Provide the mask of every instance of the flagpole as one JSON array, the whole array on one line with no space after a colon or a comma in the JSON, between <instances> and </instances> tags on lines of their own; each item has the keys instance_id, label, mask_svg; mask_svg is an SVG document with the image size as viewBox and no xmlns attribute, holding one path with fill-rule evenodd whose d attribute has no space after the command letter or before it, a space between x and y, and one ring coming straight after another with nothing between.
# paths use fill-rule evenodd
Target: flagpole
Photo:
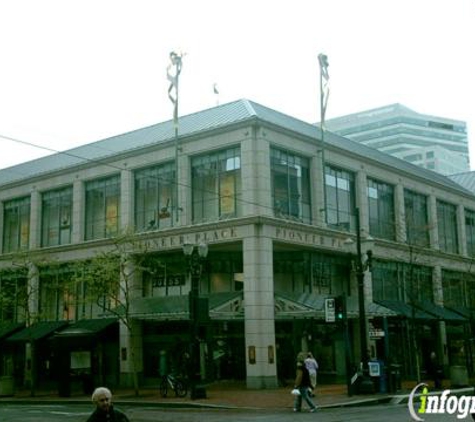
<instances>
[{"instance_id":1,"label":"flagpole","mask_svg":"<svg viewBox=\"0 0 475 422\"><path fill-rule=\"evenodd\" d=\"M322 173L323 195L323 206L321 210L323 214L323 223L327 224L327 213L326 206L327 204L325 178L325 142L324 138L325 134L325 116L329 93L328 84L329 77L328 72L328 57L324 54L320 53L318 56L320 71L320 132L321 136L320 143L320 150Z\"/></svg>"},{"instance_id":2,"label":"flagpole","mask_svg":"<svg viewBox=\"0 0 475 422\"><path fill-rule=\"evenodd\" d=\"M178 116L179 94L179 76L181 72L183 54L178 54L174 52L170 52L170 59L171 62L167 68L167 79L171 82L168 91L168 95L174 107L173 114L174 133L175 153L175 207L175 221L178 222L179 216L179 188L178 190L179 182L179 166L178 162L179 156L179 131ZM176 69L174 75L170 72L173 67ZM175 91L173 95L173 90Z\"/></svg>"}]
</instances>

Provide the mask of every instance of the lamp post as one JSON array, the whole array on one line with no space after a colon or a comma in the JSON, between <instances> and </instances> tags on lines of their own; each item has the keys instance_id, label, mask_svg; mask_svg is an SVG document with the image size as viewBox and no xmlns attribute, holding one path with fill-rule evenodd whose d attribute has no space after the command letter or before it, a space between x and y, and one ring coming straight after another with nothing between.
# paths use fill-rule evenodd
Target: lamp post
<instances>
[{"instance_id":1,"label":"lamp post","mask_svg":"<svg viewBox=\"0 0 475 422\"><path fill-rule=\"evenodd\" d=\"M355 268L357 283L358 300L359 320L361 356L362 371L362 375L359 387L359 392L362 394L374 393L374 386L369 376L368 359L369 361L368 349L366 315L364 285L364 276L366 270L371 270L372 258L372 251L370 246L368 245L365 254L367 259L363 260L362 245L360 222L360 215L359 208L356 208L356 257ZM368 236L365 240L366 245L373 239L372 238ZM350 238L349 241L345 241L345 243L351 245L353 242Z\"/></svg>"},{"instance_id":2,"label":"lamp post","mask_svg":"<svg viewBox=\"0 0 475 422\"><path fill-rule=\"evenodd\" d=\"M198 381L201 377L200 362L200 355L199 332L200 320L203 319L203 312L208 312L207 304L202 303L199 296L199 289L202 271L203 262L208 253L208 245L202 241L196 248L193 244L185 242L182 247L184 254L187 260L189 273L191 280L191 286L189 294L190 335L191 339L191 346L189 375L190 385L190 395L192 399L201 398L206 397L206 393L203 387L197 388Z\"/></svg>"}]
</instances>

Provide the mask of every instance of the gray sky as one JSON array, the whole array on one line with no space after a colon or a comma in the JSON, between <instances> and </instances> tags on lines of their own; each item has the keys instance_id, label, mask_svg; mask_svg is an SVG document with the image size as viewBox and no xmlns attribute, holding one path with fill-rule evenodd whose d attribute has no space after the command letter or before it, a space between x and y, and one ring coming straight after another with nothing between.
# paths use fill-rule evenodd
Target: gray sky
<instances>
[{"instance_id":1,"label":"gray sky","mask_svg":"<svg viewBox=\"0 0 475 422\"><path fill-rule=\"evenodd\" d=\"M63 150L167 120L172 119L172 105L167 96L168 83L166 73L170 50L185 52L180 83L180 115L194 112L241 98L246 98L314 124L319 119L319 72L317 55L322 52L329 57L330 91L327 118L399 102L421 113L463 120L468 123L472 170L475 165L475 0L242 0L238 2L222 0L125 1L119 0L0 0L0 136L6 136L54 150ZM0 137L0 169L51 153L47 150L26 145ZM215 82L220 93L219 97L212 93Z\"/></svg>"}]
</instances>

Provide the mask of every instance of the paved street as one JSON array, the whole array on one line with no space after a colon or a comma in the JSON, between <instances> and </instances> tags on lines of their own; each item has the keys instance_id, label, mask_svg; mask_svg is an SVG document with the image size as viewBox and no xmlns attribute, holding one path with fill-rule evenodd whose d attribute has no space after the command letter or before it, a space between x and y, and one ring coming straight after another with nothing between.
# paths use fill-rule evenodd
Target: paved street
<instances>
[{"instance_id":1,"label":"paved street","mask_svg":"<svg viewBox=\"0 0 475 422\"><path fill-rule=\"evenodd\" d=\"M207 409L173 409L139 406L122 406L121 409L125 411L133 422L179 422L183 421L190 422L221 422L224 418L234 422L278 422L318 420L320 422L381 422L398 422L411 421L406 405L376 405L378 406L347 408L324 409L315 414L304 412L297 414L287 410L265 410L255 411L251 410ZM17 422L53 422L57 421L84 422L92 409L91 405L81 404L55 405L48 404L22 405L5 403L0 408L0 421ZM425 415L425 421L430 422L473 420L469 417L460 420L454 415Z\"/></svg>"}]
</instances>

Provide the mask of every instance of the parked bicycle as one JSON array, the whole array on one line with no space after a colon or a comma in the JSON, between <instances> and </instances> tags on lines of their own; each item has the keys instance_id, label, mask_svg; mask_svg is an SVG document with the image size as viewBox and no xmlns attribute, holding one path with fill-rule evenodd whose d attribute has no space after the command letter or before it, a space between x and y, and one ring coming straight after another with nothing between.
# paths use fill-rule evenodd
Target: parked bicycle
<instances>
[{"instance_id":1,"label":"parked bicycle","mask_svg":"<svg viewBox=\"0 0 475 422\"><path fill-rule=\"evenodd\" d=\"M162 397L167 397L169 390L173 390L176 397L186 397L188 390L187 382L183 379L170 374L163 376L161 380L160 387L160 393Z\"/></svg>"}]
</instances>

